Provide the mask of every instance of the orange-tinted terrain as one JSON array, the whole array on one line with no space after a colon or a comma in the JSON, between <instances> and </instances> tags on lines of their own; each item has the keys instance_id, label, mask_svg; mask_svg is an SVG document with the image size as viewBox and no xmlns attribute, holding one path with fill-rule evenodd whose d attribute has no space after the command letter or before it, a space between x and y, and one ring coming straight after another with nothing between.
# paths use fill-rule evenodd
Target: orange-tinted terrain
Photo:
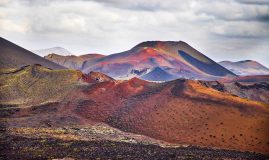
<instances>
[{"instance_id":1,"label":"orange-tinted terrain","mask_svg":"<svg viewBox=\"0 0 269 160\"><path fill-rule=\"evenodd\" d=\"M207 88L194 81L184 80L178 80L163 84L157 84L145 82L138 79L131 80L117 84L116 82L108 82L94 85L92 89L88 91L83 91L91 101L87 105L87 101L74 111L88 119L104 122L122 130L145 135L172 143L197 145L246 151L253 151L267 153L269 148L268 143L268 104L248 100L221 93L210 88Z\"/></svg>"},{"instance_id":2,"label":"orange-tinted terrain","mask_svg":"<svg viewBox=\"0 0 269 160\"><path fill-rule=\"evenodd\" d=\"M268 104L237 97L204 86L197 81L187 80L181 79L164 83L157 83L147 82L136 78L126 81L116 81L100 73L92 73L93 75L83 75L82 73L71 71L52 71L40 66L29 66L17 72L4 75L1 76L1 95L5 95L1 98L1 104L15 104L23 107L7 122L12 126L21 126L30 127L45 126L48 122L50 127L62 125L58 122L62 117L67 119L62 124L72 124L83 125L92 123L101 122L126 132L130 132L147 136L159 140L178 145L183 144L203 146L244 151L253 151L263 153L267 153L269 148L268 129ZM51 82L61 82L61 92L56 88L49 88ZM54 78L53 74L57 75L61 74L60 78L72 75L73 79L65 79ZM19 82L23 88L20 90L14 90ZM21 77L30 76L28 79L15 79L19 74ZM19 97L22 93L27 95L22 102ZM30 95L33 91L37 91L42 88L42 92ZM25 86L28 90L22 90ZM42 98L43 94L48 98ZM31 119L33 122L26 123ZM8 92L10 96L5 96ZM35 104L34 106L28 104Z\"/></svg>"},{"instance_id":3,"label":"orange-tinted terrain","mask_svg":"<svg viewBox=\"0 0 269 160\"><path fill-rule=\"evenodd\" d=\"M267 159L269 151L269 99L268 95L269 87L265 76L238 77L222 68L216 67L215 63L204 57L197 52L183 46L178 58L184 58L184 63L191 63L189 71L205 76L223 77L218 81L210 81L183 79L178 79L165 82L155 82L142 80L135 77L128 80L118 80L100 72L92 71L85 73L79 70L69 69L56 69L36 63L27 65L18 64L0 73L0 158L5 159L53 159L62 158L85 159L151 159L155 157L162 159ZM103 64L107 70L113 68L117 72L125 71L120 64L115 69L113 65L106 66L106 62L112 63L114 58L119 56L123 63L128 62L146 67L149 63L171 65L167 60L174 56L175 51L179 44L185 46L186 44L169 42L167 47L164 43L148 42L145 49L143 43L135 47L136 53L129 52L98 58L98 65ZM153 71L145 71L149 78L159 75L172 75L173 71L157 65ZM222 76L214 75L214 66L220 71L224 71L230 76ZM20 48L14 47L17 53L21 53ZM145 61L139 61L146 55ZM157 58L153 61L149 57ZM197 58L204 63L197 62ZM27 57L22 61L27 62ZM185 53L190 53L188 57Z\"/></svg>"}]
</instances>

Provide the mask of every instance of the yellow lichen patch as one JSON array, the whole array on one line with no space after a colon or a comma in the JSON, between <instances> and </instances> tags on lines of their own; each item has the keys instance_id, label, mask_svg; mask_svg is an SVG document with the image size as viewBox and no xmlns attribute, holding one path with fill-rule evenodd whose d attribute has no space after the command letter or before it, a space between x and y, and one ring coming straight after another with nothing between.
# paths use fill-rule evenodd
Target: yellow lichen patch
<instances>
[{"instance_id":1,"label":"yellow lichen patch","mask_svg":"<svg viewBox=\"0 0 269 160\"><path fill-rule=\"evenodd\" d=\"M0 68L0 74L4 74L16 71L17 70L19 69L17 68Z\"/></svg>"},{"instance_id":2,"label":"yellow lichen patch","mask_svg":"<svg viewBox=\"0 0 269 160\"><path fill-rule=\"evenodd\" d=\"M5 103L28 104L36 104L41 103L47 101L55 101L60 100L71 91L77 87L82 84L79 80L82 76L82 72L75 70L51 70L47 68L40 66L35 65L33 66L29 66L8 74L4 74L0 75L0 92L1 96L0 101L1 103Z\"/></svg>"}]
</instances>

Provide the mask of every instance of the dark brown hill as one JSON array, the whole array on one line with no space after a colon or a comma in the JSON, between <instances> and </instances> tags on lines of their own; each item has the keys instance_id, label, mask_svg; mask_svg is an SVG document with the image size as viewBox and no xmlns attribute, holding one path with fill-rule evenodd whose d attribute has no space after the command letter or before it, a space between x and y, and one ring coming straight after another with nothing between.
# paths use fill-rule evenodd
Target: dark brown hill
<instances>
[{"instance_id":1,"label":"dark brown hill","mask_svg":"<svg viewBox=\"0 0 269 160\"><path fill-rule=\"evenodd\" d=\"M58 64L54 63L39 56L15 44L1 37L0 38L0 68L2 73L4 69L15 68L19 68L28 65L39 64L46 67L53 69L64 69L66 68Z\"/></svg>"}]
</instances>

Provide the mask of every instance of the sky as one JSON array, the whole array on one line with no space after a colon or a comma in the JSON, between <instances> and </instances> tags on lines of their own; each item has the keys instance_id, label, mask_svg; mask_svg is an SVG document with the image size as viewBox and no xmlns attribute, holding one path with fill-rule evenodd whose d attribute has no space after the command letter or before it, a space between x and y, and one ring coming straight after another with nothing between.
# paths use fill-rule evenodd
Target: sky
<instances>
[{"instance_id":1,"label":"sky","mask_svg":"<svg viewBox=\"0 0 269 160\"><path fill-rule=\"evenodd\" d=\"M50 0L0 0L0 36L5 38L27 49L32 50L48 48L58 46L63 47L77 55L92 53L109 54L121 52L129 49L141 42L153 40L174 41L184 41L215 61L229 60L233 61L246 60L255 60L269 67L269 0Z\"/></svg>"}]
</instances>

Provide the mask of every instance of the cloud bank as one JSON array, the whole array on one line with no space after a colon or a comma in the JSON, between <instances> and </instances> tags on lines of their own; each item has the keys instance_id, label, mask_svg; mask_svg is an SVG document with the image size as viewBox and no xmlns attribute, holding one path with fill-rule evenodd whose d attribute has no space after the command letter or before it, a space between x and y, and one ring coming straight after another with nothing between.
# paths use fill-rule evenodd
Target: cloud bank
<instances>
[{"instance_id":1,"label":"cloud bank","mask_svg":"<svg viewBox=\"0 0 269 160\"><path fill-rule=\"evenodd\" d=\"M181 40L185 41L205 54L216 61L227 60L238 61L236 60L252 59L261 62L269 67L269 0L221 0L217 1L205 0L191 0L187 1L175 0L146 0L56 0L52 1L46 0L0 0L0 35L28 49L37 49L55 46L61 46L72 51L77 54L93 53L94 52L107 54L120 52L129 49L138 43L149 40L172 40L177 41Z\"/></svg>"}]
</instances>

